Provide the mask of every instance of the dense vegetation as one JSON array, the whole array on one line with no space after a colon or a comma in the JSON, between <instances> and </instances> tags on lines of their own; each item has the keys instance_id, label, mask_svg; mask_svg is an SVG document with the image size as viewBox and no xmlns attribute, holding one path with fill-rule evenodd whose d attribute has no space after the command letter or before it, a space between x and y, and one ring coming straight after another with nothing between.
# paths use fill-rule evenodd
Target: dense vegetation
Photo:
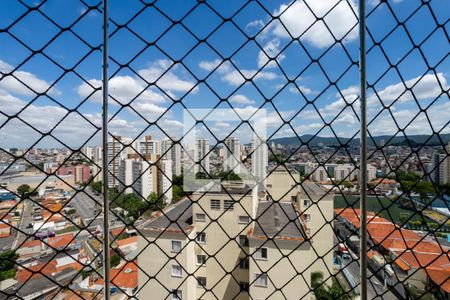
<instances>
[{"instance_id":1,"label":"dense vegetation","mask_svg":"<svg viewBox=\"0 0 450 300\"><path fill-rule=\"evenodd\" d=\"M146 199L134 193L126 194L118 194L117 189L113 188L109 190L109 194L111 202L111 208L118 208L122 209L122 216L127 219L132 220L136 220L145 213L150 213L157 210L164 208L164 197L159 196L155 193L151 193Z\"/></svg>"},{"instance_id":2,"label":"dense vegetation","mask_svg":"<svg viewBox=\"0 0 450 300\"><path fill-rule=\"evenodd\" d=\"M14 250L8 250L0 254L0 281L11 278L14 278L16 274L15 263L16 259L20 256L16 254Z\"/></svg>"},{"instance_id":3,"label":"dense vegetation","mask_svg":"<svg viewBox=\"0 0 450 300\"><path fill-rule=\"evenodd\" d=\"M311 284L315 295L317 300L333 300L337 299L344 300L348 300L352 299L348 292L345 292L341 285L336 278L332 278L332 282L331 286L324 283L324 277L322 272L313 272L311 275Z\"/></svg>"}]
</instances>

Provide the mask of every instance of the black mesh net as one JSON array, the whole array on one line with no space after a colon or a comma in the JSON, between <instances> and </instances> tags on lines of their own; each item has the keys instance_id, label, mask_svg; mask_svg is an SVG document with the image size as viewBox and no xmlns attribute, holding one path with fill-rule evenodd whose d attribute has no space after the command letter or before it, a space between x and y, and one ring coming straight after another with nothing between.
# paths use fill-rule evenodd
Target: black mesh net
<instances>
[{"instance_id":1,"label":"black mesh net","mask_svg":"<svg viewBox=\"0 0 450 300\"><path fill-rule=\"evenodd\" d=\"M367 1L366 6L366 104L368 142L366 166L360 163L361 124L358 8L362 4L354 0L289 1L167 1L7 0L0 2L0 212L0 296L6 299L349 299L359 299L362 293L370 299L448 299L450 268L448 249L450 185L449 87L447 81L449 66L448 6L444 0L416 1ZM367 172L367 211L360 211L361 172ZM360 215L367 215L367 253L361 253ZM367 291L361 291L360 256L367 258ZM102 73L106 68L108 76L108 108L102 106ZM101 64L107 38L108 65ZM102 176L102 158L107 160L107 179ZM109 134L105 148L101 147L103 129ZM108 6L108 24L103 24L104 5ZM109 237L109 249L102 249L105 236ZM104 214L104 198L110 209ZM109 123L101 124L105 114ZM110 227L104 228L105 217Z\"/></svg>"}]
</instances>

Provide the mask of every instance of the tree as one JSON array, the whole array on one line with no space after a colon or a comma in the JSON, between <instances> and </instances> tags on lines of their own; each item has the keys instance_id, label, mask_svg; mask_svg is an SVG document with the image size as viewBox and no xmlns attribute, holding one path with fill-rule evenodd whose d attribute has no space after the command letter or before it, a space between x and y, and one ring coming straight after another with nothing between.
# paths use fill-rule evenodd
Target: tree
<instances>
[{"instance_id":1,"label":"tree","mask_svg":"<svg viewBox=\"0 0 450 300\"><path fill-rule=\"evenodd\" d=\"M148 196L147 200L152 204L152 207L156 208L153 210L157 210L159 206L160 210L161 209L165 206L164 198L163 196L159 196L154 192L153 192ZM154 207L155 206L157 207Z\"/></svg>"},{"instance_id":2,"label":"tree","mask_svg":"<svg viewBox=\"0 0 450 300\"><path fill-rule=\"evenodd\" d=\"M242 180L240 176L236 174L232 171L231 172L225 171L221 172L220 172L216 174L215 174L214 178L222 180L235 181Z\"/></svg>"},{"instance_id":3,"label":"tree","mask_svg":"<svg viewBox=\"0 0 450 300\"><path fill-rule=\"evenodd\" d=\"M121 259L119 255L117 254L113 254L110 258L110 267L113 268L117 267L120 263Z\"/></svg>"},{"instance_id":4,"label":"tree","mask_svg":"<svg viewBox=\"0 0 450 300\"><path fill-rule=\"evenodd\" d=\"M340 183L345 188L349 189L354 187L353 183L352 183L349 181L345 180Z\"/></svg>"},{"instance_id":5,"label":"tree","mask_svg":"<svg viewBox=\"0 0 450 300\"><path fill-rule=\"evenodd\" d=\"M317 300L332 300L336 299L345 300L350 300L351 298L348 293L344 291L340 283L334 278L332 280L332 284L333 285L329 286L324 283L324 278L322 272L312 272L311 275L311 284L315 295Z\"/></svg>"},{"instance_id":6,"label":"tree","mask_svg":"<svg viewBox=\"0 0 450 300\"><path fill-rule=\"evenodd\" d=\"M0 281L11 278L14 278L16 274L15 266L15 262L16 260L19 256L20 255L16 254L14 250L8 250L0 254Z\"/></svg>"},{"instance_id":7,"label":"tree","mask_svg":"<svg viewBox=\"0 0 450 300\"><path fill-rule=\"evenodd\" d=\"M96 182L91 182L91 185L90 185L92 189L98 193L101 193L102 191L102 181L98 181Z\"/></svg>"},{"instance_id":8,"label":"tree","mask_svg":"<svg viewBox=\"0 0 450 300\"><path fill-rule=\"evenodd\" d=\"M23 184L21 185L17 188L17 192L22 198L28 194L29 194L31 188L30 187L28 184Z\"/></svg>"}]
</instances>

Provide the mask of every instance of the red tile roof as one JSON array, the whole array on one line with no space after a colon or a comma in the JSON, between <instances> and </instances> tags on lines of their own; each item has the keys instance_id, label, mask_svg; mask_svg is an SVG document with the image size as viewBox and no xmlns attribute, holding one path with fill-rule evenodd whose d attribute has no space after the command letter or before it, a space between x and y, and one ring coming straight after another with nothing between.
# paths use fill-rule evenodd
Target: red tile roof
<instances>
[{"instance_id":1,"label":"red tile roof","mask_svg":"<svg viewBox=\"0 0 450 300\"><path fill-rule=\"evenodd\" d=\"M136 262L129 262L124 266L120 266L110 271L110 276L112 284L123 289L136 288L138 284L138 270ZM102 285L104 280L100 277L96 282L96 284Z\"/></svg>"}]
</instances>

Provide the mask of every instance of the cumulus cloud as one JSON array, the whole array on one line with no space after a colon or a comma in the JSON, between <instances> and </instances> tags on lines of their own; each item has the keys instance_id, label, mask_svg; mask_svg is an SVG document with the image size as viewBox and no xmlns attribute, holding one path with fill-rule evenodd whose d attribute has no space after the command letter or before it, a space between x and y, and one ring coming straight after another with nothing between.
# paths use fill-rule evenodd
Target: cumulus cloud
<instances>
[{"instance_id":1,"label":"cumulus cloud","mask_svg":"<svg viewBox=\"0 0 450 300\"><path fill-rule=\"evenodd\" d=\"M345 1L331 0L309 1L295 1L292 5L288 4L282 4L273 14L279 17L279 21L274 21L268 31L277 37L282 38L289 38L291 34L295 38L301 37L301 39L308 42L318 48L324 48L334 44L333 34L336 39L342 39L345 35L347 40L353 40L358 37L356 13L358 10L355 0ZM318 21L314 15L324 19ZM328 28L324 25L327 24Z\"/></svg>"},{"instance_id":2,"label":"cumulus cloud","mask_svg":"<svg viewBox=\"0 0 450 300\"><path fill-rule=\"evenodd\" d=\"M413 93L417 100L430 99L434 99L441 95L442 89L447 90L449 87L446 79L443 73L437 73L437 75L431 73L421 77L416 77L406 81L397 83L386 87L377 93L378 96L374 94L368 98L369 104L374 105L378 103L378 98L385 104L389 104L397 100L397 102L406 102L414 100ZM411 89L412 94L408 89Z\"/></svg>"},{"instance_id":3,"label":"cumulus cloud","mask_svg":"<svg viewBox=\"0 0 450 300\"><path fill-rule=\"evenodd\" d=\"M232 66L229 62L224 62L218 67L216 71L220 76L221 80L225 81L229 84L234 86L238 86L244 83L246 79L261 80L273 80L277 78L277 74L273 72L263 71L245 69L241 69L240 72L234 68ZM202 61L199 63L199 67L207 71L211 71L218 66L222 62L219 60L215 60L213 61Z\"/></svg>"},{"instance_id":4,"label":"cumulus cloud","mask_svg":"<svg viewBox=\"0 0 450 300\"><path fill-rule=\"evenodd\" d=\"M155 88L151 87L142 79L137 76L121 75L115 75L109 82L109 92L111 96L122 104L126 104L136 98L142 101L155 104L164 103L167 97L157 92ZM173 93L180 92L189 92L196 84L192 81L182 79L174 73L177 67L173 66L170 70L161 77L164 72L172 66L169 60L158 60L147 68L139 70L138 74L148 82L152 82L156 81L157 86L168 94L175 97ZM95 102L101 102L101 90L93 91L100 88L102 84L101 80L95 79L91 79L86 83L81 84L78 88L78 94L84 98L90 96L89 99Z\"/></svg>"},{"instance_id":5,"label":"cumulus cloud","mask_svg":"<svg viewBox=\"0 0 450 300\"><path fill-rule=\"evenodd\" d=\"M174 73L179 68L176 64L172 66L173 63L170 61L165 59L161 59L154 62L147 68L138 71L138 74L142 76L146 81L151 82L156 81L157 86L162 89L173 92L187 92L194 88L195 82L188 80L184 80ZM167 71L170 67L171 69Z\"/></svg>"},{"instance_id":6,"label":"cumulus cloud","mask_svg":"<svg viewBox=\"0 0 450 300\"><path fill-rule=\"evenodd\" d=\"M12 94L32 96L38 93L42 93L47 92L54 95L58 95L61 93L54 88L50 88L51 84L44 80L39 78L30 72L18 70L19 71L15 71L10 75L5 77L0 80L0 88ZM5 73L11 72L14 68L10 65L4 61L0 60L0 72Z\"/></svg>"},{"instance_id":7,"label":"cumulus cloud","mask_svg":"<svg viewBox=\"0 0 450 300\"><path fill-rule=\"evenodd\" d=\"M279 62L283 60L286 56L283 54L279 54L280 52L279 48L280 44L280 43L279 39L274 39L270 41L263 47L264 52L261 50L259 51L257 63L259 68L261 68L266 65L267 61L268 63L270 59L271 61L267 64L266 68L269 68L276 67L276 63L272 59L276 56L277 56L276 60Z\"/></svg>"},{"instance_id":8,"label":"cumulus cloud","mask_svg":"<svg viewBox=\"0 0 450 300\"><path fill-rule=\"evenodd\" d=\"M250 105L255 104L255 101L242 94L238 94L231 96L229 99L230 102L233 103L245 105Z\"/></svg>"},{"instance_id":9,"label":"cumulus cloud","mask_svg":"<svg viewBox=\"0 0 450 300\"><path fill-rule=\"evenodd\" d=\"M302 85L299 85L298 88L296 87L291 86L289 89L290 92L294 94L299 94L299 89L303 94L307 95L315 93L314 92L314 91L307 87Z\"/></svg>"}]
</instances>

